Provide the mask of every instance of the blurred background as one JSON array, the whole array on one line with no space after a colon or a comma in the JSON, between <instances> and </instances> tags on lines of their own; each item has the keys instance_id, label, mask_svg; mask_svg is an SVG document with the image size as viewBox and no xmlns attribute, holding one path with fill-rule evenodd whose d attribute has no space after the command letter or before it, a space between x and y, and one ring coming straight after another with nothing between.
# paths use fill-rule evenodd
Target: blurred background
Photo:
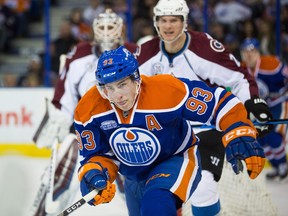
<instances>
[{"instance_id":1,"label":"blurred background","mask_svg":"<svg viewBox=\"0 0 288 216\"><path fill-rule=\"evenodd\" d=\"M44 169L49 163L50 150L37 148L31 140L45 112L45 98L51 99L58 74L59 60L60 55L69 52L74 45L81 41L89 41L93 39L93 32L91 26L93 19L107 8L111 8L125 20L126 30L126 40L132 42L139 42L146 36L156 35L153 25L153 8L158 0L0 0L0 193L0 215L6 216L23 215L31 205L40 184L40 178ZM256 37L259 41L262 54L278 56L283 62L288 63L288 0L186 0L190 10L188 19L189 29L206 32L226 46L240 62L240 44L248 37ZM284 202L287 198L279 196L280 192L287 191L287 183L285 188L276 182L275 187L279 186L273 195L282 208L282 211L287 213L288 209Z\"/></svg>"},{"instance_id":2,"label":"blurred background","mask_svg":"<svg viewBox=\"0 0 288 216\"><path fill-rule=\"evenodd\" d=\"M147 35L155 34L153 23L153 8L157 0L74 0L0 0L0 86L5 87L53 87L58 73L60 55L67 53L75 43L85 40L91 40L93 33L91 23L94 17L104 11L105 7L110 7L125 20L127 30L127 41L135 42ZM288 0L208 0L186 0L190 9L189 18L189 29L207 32L222 43L240 60L239 46L246 37L255 37L259 39L262 54L275 54L284 61L288 62Z\"/></svg>"}]
</instances>

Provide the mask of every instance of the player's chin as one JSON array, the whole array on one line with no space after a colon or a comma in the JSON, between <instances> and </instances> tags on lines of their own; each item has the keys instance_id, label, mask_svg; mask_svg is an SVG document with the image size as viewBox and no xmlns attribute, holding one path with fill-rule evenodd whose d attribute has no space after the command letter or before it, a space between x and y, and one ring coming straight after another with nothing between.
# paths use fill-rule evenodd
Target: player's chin
<instances>
[{"instance_id":1,"label":"player's chin","mask_svg":"<svg viewBox=\"0 0 288 216\"><path fill-rule=\"evenodd\" d=\"M163 37L165 41L169 41L167 42L172 41L176 38L174 35L168 35L170 36L165 35L165 37Z\"/></svg>"},{"instance_id":2,"label":"player's chin","mask_svg":"<svg viewBox=\"0 0 288 216\"><path fill-rule=\"evenodd\" d=\"M116 104L118 108L122 110L123 111L129 111L130 107L128 103L124 103L126 104Z\"/></svg>"}]
</instances>

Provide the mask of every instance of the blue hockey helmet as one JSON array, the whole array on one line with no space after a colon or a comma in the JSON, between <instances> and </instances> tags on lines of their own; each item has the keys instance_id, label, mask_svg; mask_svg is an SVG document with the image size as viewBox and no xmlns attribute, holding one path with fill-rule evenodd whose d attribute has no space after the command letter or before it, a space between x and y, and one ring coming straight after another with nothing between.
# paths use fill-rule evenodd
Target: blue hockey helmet
<instances>
[{"instance_id":1,"label":"blue hockey helmet","mask_svg":"<svg viewBox=\"0 0 288 216\"><path fill-rule=\"evenodd\" d=\"M241 50L250 50L255 49L260 50L260 45L259 41L255 38L248 38L244 40L240 47Z\"/></svg>"},{"instance_id":2,"label":"blue hockey helmet","mask_svg":"<svg viewBox=\"0 0 288 216\"><path fill-rule=\"evenodd\" d=\"M117 81L129 76L134 80L139 81L140 79L140 75L138 69L138 63L136 59L131 52L127 50L124 46L120 46L119 48L107 51L106 51L100 56L97 67L96 74L96 79L99 85L105 85L105 84Z\"/></svg>"}]
</instances>

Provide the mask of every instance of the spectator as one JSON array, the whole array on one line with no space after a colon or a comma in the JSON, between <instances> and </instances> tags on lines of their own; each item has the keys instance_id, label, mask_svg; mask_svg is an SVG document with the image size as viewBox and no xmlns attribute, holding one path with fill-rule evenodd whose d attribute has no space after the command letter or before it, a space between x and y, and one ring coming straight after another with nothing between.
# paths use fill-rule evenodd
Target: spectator
<instances>
[{"instance_id":1,"label":"spectator","mask_svg":"<svg viewBox=\"0 0 288 216\"><path fill-rule=\"evenodd\" d=\"M288 64L288 4L282 6L281 15L281 21L282 39L282 46L281 44L282 52L282 56L284 61Z\"/></svg>"},{"instance_id":2,"label":"spectator","mask_svg":"<svg viewBox=\"0 0 288 216\"><path fill-rule=\"evenodd\" d=\"M213 38L222 43L224 42L225 34L224 26L218 22L211 22L209 29L209 33Z\"/></svg>"},{"instance_id":3,"label":"spectator","mask_svg":"<svg viewBox=\"0 0 288 216\"><path fill-rule=\"evenodd\" d=\"M82 9L77 7L78 8L73 8L70 13L70 21L72 29L72 35L79 41L90 41L92 37L92 30L91 26L85 23L83 17L83 11Z\"/></svg>"},{"instance_id":4,"label":"spectator","mask_svg":"<svg viewBox=\"0 0 288 216\"><path fill-rule=\"evenodd\" d=\"M16 75L9 71L10 72L8 72L4 74L3 75L1 83L0 83L2 87L16 87L17 81Z\"/></svg>"},{"instance_id":5,"label":"spectator","mask_svg":"<svg viewBox=\"0 0 288 216\"><path fill-rule=\"evenodd\" d=\"M12 10L4 4L5 2L5 0L0 0L0 52L10 52L11 45L10 43L11 41L14 37L14 32L16 21L16 17Z\"/></svg>"},{"instance_id":6,"label":"spectator","mask_svg":"<svg viewBox=\"0 0 288 216\"><path fill-rule=\"evenodd\" d=\"M240 59L241 58L239 49L239 45L240 45L237 38L234 34L229 33L227 34L226 35L224 39L224 45L226 48L228 50L233 54L236 59Z\"/></svg>"},{"instance_id":7,"label":"spectator","mask_svg":"<svg viewBox=\"0 0 288 216\"><path fill-rule=\"evenodd\" d=\"M101 0L89 0L89 6L84 9L83 14L83 18L86 24L90 26L92 26L93 21L100 13L104 12L105 8Z\"/></svg>"},{"instance_id":8,"label":"spectator","mask_svg":"<svg viewBox=\"0 0 288 216\"><path fill-rule=\"evenodd\" d=\"M276 50L275 46L276 42L275 31L272 29L276 29L273 27L274 23L275 22L269 22L268 20L260 19L258 22L258 29L259 35L258 37L260 41L260 50L263 55L274 55L276 54Z\"/></svg>"},{"instance_id":9,"label":"spectator","mask_svg":"<svg viewBox=\"0 0 288 216\"><path fill-rule=\"evenodd\" d=\"M258 19L264 16L265 10L265 6L264 1L260 0L254 0L256 1L252 0L254 1L242 1L245 3L251 8L252 13L252 17L251 17L253 20Z\"/></svg>"},{"instance_id":10,"label":"spectator","mask_svg":"<svg viewBox=\"0 0 288 216\"><path fill-rule=\"evenodd\" d=\"M134 20L133 25L133 41L136 41L148 35L154 35L155 33L152 23L148 20L144 18L138 18Z\"/></svg>"},{"instance_id":11,"label":"spectator","mask_svg":"<svg viewBox=\"0 0 288 216\"><path fill-rule=\"evenodd\" d=\"M16 37L27 37L29 34L29 12L31 5L31 1L29 0L6 0L6 5L12 9L15 13L16 17L16 21L15 30Z\"/></svg>"},{"instance_id":12,"label":"spectator","mask_svg":"<svg viewBox=\"0 0 288 216\"><path fill-rule=\"evenodd\" d=\"M255 21L252 19L248 19L250 20L245 20L245 21L241 23L240 27L237 29L238 33L237 34L240 41L242 41L247 38L257 38L258 36L258 30Z\"/></svg>"},{"instance_id":13,"label":"spectator","mask_svg":"<svg viewBox=\"0 0 288 216\"><path fill-rule=\"evenodd\" d=\"M215 16L217 21L224 25L226 30L235 33L236 29L236 24L240 21L246 20L251 18L252 12L250 8L234 0L222 0L217 3L216 4L214 10Z\"/></svg>"},{"instance_id":14,"label":"spectator","mask_svg":"<svg viewBox=\"0 0 288 216\"><path fill-rule=\"evenodd\" d=\"M201 31L203 28L203 6L204 2L201 0L198 0L194 1L189 5L188 6L190 10L188 15L189 23L193 28L194 30Z\"/></svg>"},{"instance_id":15,"label":"spectator","mask_svg":"<svg viewBox=\"0 0 288 216\"><path fill-rule=\"evenodd\" d=\"M275 22L275 18L277 14L276 9L276 0L267 0L263 1L265 5L265 6L262 18L266 20L271 22Z\"/></svg>"},{"instance_id":16,"label":"spectator","mask_svg":"<svg viewBox=\"0 0 288 216\"><path fill-rule=\"evenodd\" d=\"M148 21L149 20L153 20L153 7L156 5L157 1L158 0L142 0L141 2L140 0L136 6L136 11L135 18L143 18Z\"/></svg>"},{"instance_id":17,"label":"spectator","mask_svg":"<svg viewBox=\"0 0 288 216\"><path fill-rule=\"evenodd\" d=\"M29 12L29 22L38 22L42 21L43 13L44 4L44 0L31 0L31 4ZM50 0L50 4L53 5L51 1Z\"/></svg>"},{"instance_id":18,"label":"spectator","mask_svg":"<svg viewBox=\"0 0 288 216\"><path fill-rule=\"evenodd\" d=\"M127 18L128 4L127 6L126 0L114 0L113 3L113 11L123 19L124 21L125 22ZM146 12L147 14L147 11Z\"/></svg>"},{"instance_id":19,"label":"spectator","mask_svg":"<svg viewBox=\"0 0 288 216\"><path fill-rule=\"evenodd\" d=\"M51 70L57 74L58 74L59 66L60 62L59 57L60 59L61 54L65 54L69 52L72 48L72 47L78 43L78 41L74 36L72 33L72 28L70 22L66 20L64 20L60 26L59 35L51 44L50 50L51 54Z\"/></svg>"},{"instance_id":20,"label":"spectator","mask_svg":"<svg viewBox=\"0 0 288 216\"><path fill-rule=\"evenodd\" d=\"M40 57L36 55L33 55L31 59L28 66L27 72L18 78L17 85L19 87L38 87L43 85L43 73L44 71L42 61Z\"/></svg>"},{"instance_id":21,"label":"spectator","mask_svg":"<svg viewBox=\"0 0 288 216\"><path fill-rule=\"evenodd\" d=\"M282 55L283 61L285 61L288 65L288 33L283 33L282 36Z\"/></svg>"}]
</instances>

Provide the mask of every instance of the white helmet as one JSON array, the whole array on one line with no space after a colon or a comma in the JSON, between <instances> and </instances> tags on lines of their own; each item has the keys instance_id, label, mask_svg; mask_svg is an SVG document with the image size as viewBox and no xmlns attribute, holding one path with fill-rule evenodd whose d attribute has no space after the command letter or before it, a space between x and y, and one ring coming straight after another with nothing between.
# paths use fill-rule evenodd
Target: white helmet
<instances>
[{"instance_id":1,"label":"white helmet","mask_svg":"<svg viewBox=\"0 0 288 216\"><path fill-rule=\"evenodd\" d=\"M159 32L159 30L157 24L157 17L162 16L182 16L183 18L184 25L183 30L183 32L186 31L187 27L187 19L189 11L189 9L185 0L159 0L155 7L154 8L153 12L154 12L153 22L154 20L154 26L160 38L162 38ZM176 40L178 38L177 36Z\"/></svg>"},{"instance_id":2,"label":"white helmet","mask_svg":"<svg viewBox=\"0 0 288 216\"><path fill-rule=\"evenodd\" d=\"M100 47L102 52L106 51L104 50L109 50L114 49L116 44L122 44L123 42L122 34L123 26L123 19L115 13L110 9L106 9L104 13L99 14L97 18L94 19L93 24L94 38L96 42Z\"/></svg>"}]
</instances>

